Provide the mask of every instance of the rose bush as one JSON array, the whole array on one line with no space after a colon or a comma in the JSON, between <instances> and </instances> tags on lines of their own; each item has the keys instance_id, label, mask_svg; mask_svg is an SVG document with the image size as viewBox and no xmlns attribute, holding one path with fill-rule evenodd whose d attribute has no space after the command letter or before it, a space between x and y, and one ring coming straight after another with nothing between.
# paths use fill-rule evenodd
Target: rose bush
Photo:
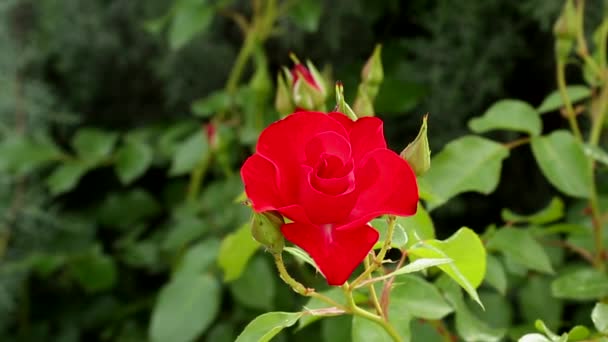
<instances>
[{"instance_id":1,"label":"rose bush","mask_svg":"<svg viewBox=\"0 0 608 342\"><path fill-rule=\"evenodd\" d=\"M415 214L419 197L415 175L408 163L397 154L387 148L381 119L373 117L365 117L354 121L341 113L297 112L271 125L262 132L256 147L256 153L245 162L241 170L246 193L256 211L261 212L275 210L293 222L282 224L281 230L286 239L305 250L317 264L330 285L340 285L344 283L356 267L366 256L378 239L379 233L367 224L372 219L384 214L405 216Z\"/></svg>"}]
</instances>

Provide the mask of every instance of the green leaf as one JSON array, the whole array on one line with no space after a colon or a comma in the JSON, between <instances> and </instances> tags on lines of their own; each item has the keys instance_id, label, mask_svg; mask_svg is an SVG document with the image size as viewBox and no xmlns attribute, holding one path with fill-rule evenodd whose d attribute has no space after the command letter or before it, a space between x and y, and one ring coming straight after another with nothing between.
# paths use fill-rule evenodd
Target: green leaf
<instances>
[{"instance_id":1,"label":"green leaf","mask_svg":"<svg viewBox=\"0 0 608 342\"><path fill-rule=\"evenodd\" d=\"M352 336L352 342L368 342L372 341L377 342L392 342L393 340L384 329L383 327L376 323L367 319L357 316L353 316L352 321L352 328L351 332Z\"/></svg>"},{"instance_id":2,"label":"green leaf","mask_svg":"<svg viewBox=\"0 0 608 342\"><path fill-rule=\"evenodd\" d=\"M454 262L449 258L423 258L421 259L416 259L404 266L390 273L386 274L382 276L375 277L376 280L382 279L386 279L394 276L407 274L421 271L428 268L446 264Z\"/></svg>"},{"instance_id":3,"label":"green leaf","mask_svg":"<svg viewBox=\"0 0 608 342\"><path fill-rule=\"evenodd\" d=\"M269 341L282 330L287 327L293 326L304 313L299 312L295 313L281 312L268 312L257 317L247 325L241 334L237 338L235 342L265 342Z\"/></svg>"},{"instance_id":4,"label":"green leaf","mask_svg":"<svg viewBox=\"0 0 608 342\"><path fill-rule=\"evenodd\" d=\"M162 208L153 196L148 192L140 188L136 188L125 192L114 192L109 194L95 212L97 220L99 220L101 224L115 228L128 229L141 222L151 218L159 214Z\"/></svg>"},{"instance_id":5,"label":"green leaf","mask_svg":"<svg viewBox=\"0 0 608 342\"><path fill-rule=\"evenodd\" d=\"M348 315L342 315L340 316L328 317L324 318L321 322L321 334L323 338L323 341L351 341L352 339L351 333L352 329L352 318Z\"/></svg>"},{"instance_id":6,"label":"green leaf","mask_svg":"<svg viewBox=\"0 0 608 342\"><path fill-rule=\"evenodd\" d=\"M40 142L24 136L15 134L4 137L0 145L0 170L5 170L12 171L18 174L25 174L45 165L53 161L57 161L61 157L62 153L56 145L49 139Z\"/></svg>"},{"instance_id":7,"label":"green leaf","mask_svg":"<svg viewBox=\"0 0 608 342\"><path fill-rule=\"evenodd\" d=\"M185 215L177 220L171 225L167 235L162 244L162 248L166 250L176 250L201 237L208 229L208 224L197 216L193 215Z\"/></svg>"},{"instance_id":8,"label":"green leaf","mask_svg":"<svg viewBox=\"0 0 608 342\"><path fill-rule=\"evenodd\" d=\"M508 209L503 209L501 212L501 217L505 222L516 223L520 223L524 222L534 224L544 224L552 222L561 219L564 215L564 204L562 200L558 197L554 197L551 201L548 206L536 213L529 215L520 215L515 213Z\"/></svg>"},{"instance_id":9,"label":"green leaf","mask_svg":"<svg viewBox=\"0 0 608 342\"><path fill-rule=\"evenodd\" d=\"M437 286L443 291L444 295L448 302L455 310L455 323L458 334L467 342L489 342L500 341L506 332L506 329L492 328L472 313L464 301L461 290L455 282L444 275L437 280Z\"/></svg>"},{"instance_id":10,"label":"green leaf","mask_svg":"<svg viewBox=\"0 0 608 342\"><path fill-rule=\"evenodd\" d=\"M579 341L587 338L590 334L590 333L589 329L584 326L580 325L578 325L574 327L567 333L568 337L567 341Z\"/></svg>"},{"instance_id":11,"label":"green leaf","mask_svg":"<svg viewBox=\"0 0 608 342\"><path fill-rule=\"evenodd\" d=\"M534 156L538 163L541 170L550 183L564 193L574 197L588 198L590 193L591 183L589 176L590 172L590 164L587 160L582 147L568 131L562 130L558 130L547 136L536 137L532 139L531 144Z\"/></svg>"},{"instance_id":12,"label":"green leaf","mask_svg":"<svg viewBox=\"0 0 608 342\"><path fill-rule=\"evenodd\" d=\"M377 218L370 222L373 227L378 231L380 235L378 240L373 248L378 249L382 247L386 239L388 228L388 224L386 218ZM391 247L400 248L407 244L408 240L408 236L405 231L403 225L396 221L393 234L391 241ZM399 217L397 220L399 221Z\"/></svg>"},{"instance_id":13,"label":"green leaf","mask_svg":"<svg viewBox=\"0 0 608 342\"><path fill-rule=\"evenodd\" d=\"M143 174L150 166L153 160L153 152L151 147L144 142L133 139L127 139L121 147L117 150L114 170L122 184L127 185L131 183Z\"/></svg>"},{"instance_id":14,"label":"green leaf","mask_svg":"<svg viewBox=\"0 0 608 342\"><path fill-rule=\"evenodd\" d=\"M205 31L211 23L214 13L213 7L205 0L181 0L176 2L173 9L174 13L169 31L169 45L172 50L180 49L196 35Z\"/></svg>"},{"instance_id":15,"label":"green leaf","mask_svg":"<svg viewBox=\"0 0 608 342\"><path fill-rule=\"evenodd\" d=\"M87 254L75 257L70 266L70 271L84 289L89 292L97 292L110 289L115 285L117 278L117 268L113 259L102 252L100 246L96 246Z\"/></svg>"},{"instance_id":16,"label":"green leaf","mask_svg":"<svg viewBox=\"0 0 608 342\"><path fill-rule=\"evenodd\" d=\"M177 342L194 340L208 328L219 312L220 306L221 291L219 283L213 276L205 274L193 274L174 278L162 288L152 313L149 334L152 342L163 342L168 341Z\"/></svg>"},{"instance_id":17,"label":"green leaf","mask_svg":"<svg viewBox=\"0 0 608 342\"><path fill-rule=\"evenodd\" d=\"M275 284L276 274L263 257L257 256L252 259L239 278L234 281L230 284L230 290L237 302L245 307L267 311L272 309L275 295Z\"/></svg>"},{"instance_id":18,"label":"green leaf","mask_svg":"<svg viewBox=\"0 0 608 342\"><path fill-rule=\"evenodd\" d=\"M560 109L563 105L562 96L561 98L560 91L556 90L546 97L541 104L537 109L538 112L542 114ZM591 93L590 89L588 87L581 85L571 85L566 88L566 91L572 103L578 102L587 98L590 97Z\"/></svg>"},{"instance_id":19,"label":"green leaf","mask_svg":"<svg viewBox=\"0 0 608 342\"><path fill-rule=\"evenodd\" d=\"M560 298L584 301L598 299L608 296L608 275L592 268L586 267L561 275L551 283L551 288L552 292L555 297Z\"/></svg>"},{"instance_id":20,"label":"green leaf","mask_svg":"<svg viewBox=\"0 0 608 342\"><path fill-rule=\"evenodd\" d=\"M475 288L480 285L484 277L486 268L486 252L480 238L469 228L464 227L460 229L449 238L443 241L433 240L424 241L414 246L409 251L410 255L423 258L448 258L453 260L453 262L437 266L444 272L457 282L472 298L482 306Z\"/></svg>"},{"instance_id":21,"label":"green leaf","mask_svg":"<svg viewBox=\"0 0 608 342\"><path fill-rule=\"evenodd\" d=\"M95 128L85 128L77 131L72 140L72 146L77 153L79 158L91 164L96 164L102 161L110 155L118 138L117 134L100 130Z\"/></svg>"},{"instance_id":22,"label":"green leaf","mask_svg":"<svg viewBox=\"0 0 608 342\"><path fill-rule=\"evenodd\" d=\"M180 261L173 277L196 275L206 271L215 262L220 246L219 240L212 238L200 242L188 248L184 255Z\"/></svg>"},{"instance_id":23,"label":"green leaf","mask_svg":"<svg viewBox=\"0 0 608 342\"><path fill-rule=\"evenodd\" d=\"M77 161L68 161L56 167L46 180L47 185L51 194L58 195L72 190L78 183L81 178L90 168L88 165Z\"/></svg>"},{"instance_id":24,"label":"green leaf","mask_svg":"<svg viewBox=\"0 0 608 342\"><path fill-rule=\"evenodd\" d=\"M591 157L596 161L597 161L605 165L608 165L608 153L598 146L586 144L584 144L583 149L586 156Z\"/></svg>"},{"instance_id":25,"label":"green leaf","mask_svg":"<svg viewBox=\"0 0 608 342\"><path fill-rule=\"evenodd\" d=\"M438 290L434 285L419 277L408 275L396 277L391 294L390 306L394 306L400 310L405 310L415 317L425 319L436 320L441 319L453 311L453 309L444 299Z\"/></svg>"},{"instance_id":26,"label":"green leaf","mask_svg":"<svg viewBox=\"0 0 608 342\"><path fill-rule=\"evenodd\" d=\"M212 93L206 97L201 99L195 100L192 104L191 108L193 113L197 116L202 117L209 117L219 111L223 111L229 109L231 105L231 98L225 91L221 90Z\"/></svg>"},{"instance_id":27,"label":"green leaf","mask_svg":"<svg viewBox=\"0 0 608 342\"><path fill-rule=\"evenodd\" d=\"M224 273L224 281L229 282L238 278L242 273L249 260L260 246L251 236L249 223L245 223L236 231L226 236L222 242L221 245L218 258L218 264Z\"/></svg>"},{"instance_id":28,"label":"green leaf","mask_svg":"<svg viewBox=\"0 0 608 342\"><path fill-rule=\"evenodd\" d=\"M408 248L417 242L423 240L435 238L435 228L432 220L429 214L421 203L419 201L416 214L412 216L404 217L397 217L397 224L403 228L407 237L407 243L402 247Z\"/></svg>"},{"instance_id":29,"label":"green leaf","mask_svg":"<svg viewBox=\"0 0 608 342\"><path fill-rule=\"evenodd\" d=\"M284 247L283 250L284 251L292 255L297 258L297 259L306 263L314 267L317 271L317 272L321 273L320 270L314 261L306 252L301 249L297 247Z\"/></svg>"},{"instance_id":30,"label":"green leaf","mask_svg":"<svg viewBox=\"0 0 608 342\"><path fill-rule=\"evenodd\" d=\"M173 158L171 167L168 173L172 176L179 176L190 172L201 162L205 162L209 156L209 150L208 143L202 129L196 131L192 134L178 146Z\"/></svg>"},{"instance_id":31,"label":"green leaf","mask_svg":"<svg viewBox=\"0 0 608 342\"><path fill-rule=\"evenodd\" d=\"M542 123L538 113L532 106L525 102L518 100L506 99L494 103L481 117L473 119L469 121L469 128L476 133L483 133L494 130L501 129L528 133L533 136L540 135L542 128Z\"/></svg>"},{"instance_id":32,"label":"green leaf","mask_svg":"<svg viewBox=\"0 0 608 342\"><path fill-rule=\"evenodd\" d=\"M308 32L316 32L318 28L320 20L323 10L323 2L320 0L299 0L292 5L288 14L290 18L294 21L294 23L302 29Z\"/></svg>"},{"instance_id":33,"label":"green leaf","mask_svg":"<svg viewBox=\"0 0 608 342\"><path fill-rule=\"evenodd\" d=\"M608 304L602 303L596 303L593 309L591 314L591 318L593 322L596 329L600 332L604 334L608 334Z\"/></svg>"},{"instance_id":34,"label":"green leaf","mask_svg":"<svg viewBox=\"0 0 608 342\"><path fill-rule=\"evenodd\" d=\"M500 294L505 295L507 288L507 279L505 270L502 264L499 259L488 253L487 256L487 265L485 281L490 285L496 289Z\"/></svg>"},{"instance_id":35,"label":"green leaf","mask_svg":"<svg viewBox=\"0 0 608 342\"><path fill-rule=\"evenodd\" d=\"M472 191L488 194L494 191L499 181L502 162L509 154L509 150L502 145L487 139L475 136L465 136L447 144L443 150L432 159L432 166L428 172L422 179L429 186L434 199L428 202L431 210L441 205L451 198L463 192Z\"/></svg>"},{"instance_id":36,"label":"green leaf","mask_svg":"<svg viewBox=\"0 0 608 342\"><path fill-rule=\"evenodd\" d=\"M520 314L525 322L533 322L538 319L542 319L550 328L558 328L561 322L564 305L562 301L551 296L550 278L544 275L537 274L528 277L526 281L521 287L518 292L517 303L520 310Z\"/></svg>"},{"instance_id":37,"label":"green leaf","mask_svg":"<svg viewBox=\"0 0 608 342\"><path fill-rule=\"evenodd\" d=\"M497 250L518 263L527 267L527 268L550 274L554 272L549 258L542 246L534 239L529 230L506 227L500 229L491 237L487 243L488 250Z\"/></svg>"}]
</instances>

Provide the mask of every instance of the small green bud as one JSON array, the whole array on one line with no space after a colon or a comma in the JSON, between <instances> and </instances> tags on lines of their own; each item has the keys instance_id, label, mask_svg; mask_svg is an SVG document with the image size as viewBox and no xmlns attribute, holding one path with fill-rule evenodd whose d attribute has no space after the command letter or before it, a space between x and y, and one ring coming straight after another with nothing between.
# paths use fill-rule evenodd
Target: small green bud
<instances>
[{"instance_id":1,"label":"small green bud","mask_svg":"<svg viewBox=\"0 0 608 342\"><path fill-rule=\"evenodd\" d=\"M574 6L573 0L567 0L564 5L561 13L559 17L555 23L553 28L554 34L557 39L568 39L574 41L577 37L579 27L578 26L578 22L575 5Z\"/></svg>"},{"instance_id":2,"label":"small green bud","mask_svg":"<svg viewBox=\"0 0 608 342\"><path fill-rule=\"evenodd\" d=\"M417 176L422 176L427 172L431 165L431 152L429 146L427 134L427 123L428 115L423 116L423 123L417 136L399 155L408 162Z\"/></svg>"},{"instance_id":3,"label":"small green bud","mask_svg":"<svg viewBox=\"0 0 608 342\"><path fill-rule=\"evenodd\" d=\"M371 99L375 98L379 86L383 80L384 73L381 58L381 45L377 44L372 54L368 60L363 68L361 73L362 83L363 83L369 86L368 90L376 90L372 93L368 94Z\"/></svg>"},{"instance_id":4,"label":"small green bud","mask_svg":"<svg viewBox=\"0 0 608 342\"><path fill-rule=\"evenodd\" d=\"M279 213L271 211L266 212L258 213L254 213L251 228L252 235L255 240L267 248L272 253L280 253L284 246L284 238L279 228L284 224L284 219Z\"/></svg>"},{"instance_id":5,"label":"small green bud","mask_svg":"<svg viewBox=\"0 0 608 342\"><path fill-rule=\"evenodd\" d=\"M275 109L277 110L281 117L283 117L294 112L295 106L292 100L289 88L286 83L285 78L280 72L277 78L277 89L275 99ZM288 82L292 82L289 79Z\"/></svg>"},{"instance_id":6,"label":"small green bud","mask_svg":"<svg viewBox=\"0 0 608 342\"><path fill-rule=\"evenodd\" d=\"M373 104L366 91L366 87L363 83L359 85L358 93L353 106L354 113L356 113L357 117L370 116L374 116L374 109Z\"/></svg>"}]
</instances>

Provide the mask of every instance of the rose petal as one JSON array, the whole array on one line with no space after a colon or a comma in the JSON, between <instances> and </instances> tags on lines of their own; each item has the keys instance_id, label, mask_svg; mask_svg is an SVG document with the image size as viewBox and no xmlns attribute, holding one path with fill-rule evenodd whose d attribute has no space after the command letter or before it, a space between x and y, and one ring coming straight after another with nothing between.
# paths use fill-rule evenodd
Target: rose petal
<instances>
[{"instance_id":1,"label":"rose petal","mask_svg":"<svg viewBox=\"0 0 608 342\"><path fill-rule=\"evenodd\" d=\"M280 172L279 186L286 200L294 200L289 196L294 196L299 186L298 182L300 169L300 165L306 162L305 144L312 138L323 132L334 132L346 138L348 136L346 131L342 125L334 119L324 113L316 112L299 112L287 116L287 117L272 124L261 133L256 149L259 154L274 162Z\"/></svg>"},{"instance_id":2,"label":"rose petal","mask_svg":"<svg viewBox=\"0 0 608 342\"><path fill-rule=\"evenodd\" d=\"M327 114L329 116L333 118L342 124L345 129L346 129L349 133L355 122L346 115L344 113L338 112L332 112Z\"/></svg>"},{"instance_id":3,"label":"rose petal","mask_svg":"<svg viewBox=\"0 0 608 342\"><path fill-rule=\"evenodd\" d=\"M345 220L350 214L357 200L357 194L355 191L355 182L354 175L347 176L340 181L348 183L345 192L335 195L329 193L325 193L315 187L314 180L313 169L306 165L302 165L301 179L297 203L301 204L305 210L308 218L314 223L319 224L336 223ZM336 189L327 189L331 191Z\"/></svg>"},{"instance_id":4,"label":"rose petal","mask_svg":"<svg viewBox=\"0 0 608 342\"><path fill-rule=\"evenodd\" d=\"M348 132L352 150L353 159L358 160L364 157L369 152L378 148L387 148L386 142L383 133L383 121L376 117L362 117L355 121L352 120L342 113L338 112L334 112L327 114L330 116L340 122Z\"/></svg>"},{"instance_id":5,"label":"rose petal","mask_svg":"<svg viewBox=\"0 0 608 342\"><path fill-rule=\"evenodd\" d=\"M278 187L278 172L273 162L263 157L258 154L254 154L246 160L241 169L241 176L245 186L245 191L253 206L256 211L262 211L273 210L284 205L282 197Z\"/></svg>"},{"instance_id":6,"label":"rose petal","mask_svg":"<svg viewBox=\"0 0 608 342\"><path fill-rule=\"evenodd\" d=\"M368 222L375 217L385 214L389 214L401 216L407 216L415 214L419 197L417 184L415 175L409 164L393 151L385 149L377 149L367 154L356 169L356 184L358 195L357 201L348 219L341 225L340 229L355 227Z\"/></svg>"},{"instance_id":7,"label":"rose petal","mask_svg":"<svg viewBox=\"0 0 608 342\"><path fill-rule=\"evenodd\" d=\"M329 285L342 285L349 277L355 269L363 260L372 248L379 236L378 232L367 225L356 227L346 230L337 230L328 225L322 226L306 224L296 222L282 225L281 229L286 239L303 249L311 256L327 280Z\"/></svg>"},{"instance_id":8,"label":"rose petal","mask_svg":"<svg viewBox=\"0 0 608 342\"><path fill-rule=\"evenodd\" d=\"M379 118L373 117L364 117L357 120L349 132L353 158L356 162L360 160L369 152L379 148L386 149L387 147L385 138L383 132L383 123Z\"/></svg>"},{"instance_id":9,"label":"rose petal","mask_svg":"<svg viewBox=\"0 0 608 342\"><path fill-rule=\"evenodd\" d=\"M308 141L304 147L308 165L314 167L318 164L320 159L324 154L333 156L342 161L342 165L346 164L347 162L351 160L351 147L349 141L344 136L332 131L330 131L317 134Z\"/></svg>"}]
</instances>

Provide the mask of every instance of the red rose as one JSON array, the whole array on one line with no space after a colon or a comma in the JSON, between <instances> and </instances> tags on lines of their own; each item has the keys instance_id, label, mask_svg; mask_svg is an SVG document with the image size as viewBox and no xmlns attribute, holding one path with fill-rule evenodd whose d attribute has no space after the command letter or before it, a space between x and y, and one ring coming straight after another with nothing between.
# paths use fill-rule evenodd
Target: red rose
<instances>
[{"instance_id":1,"label":"red rose","mask_svg":"<svg viewBox=\"0 0 608 342\"><path fill-rule=\"evenodd\" d=\"M383 122L376 117L366 117L353 121L341 113L297 112L267 127L260 135L255 154L244 163L241 173L247 195L257 212L276 210L292 221L282 226L281 230L286 239L305 250L317 264L330 285L340 285L344 283L360 262L364 259L378 239L378 232L367 224L370 220L383 214L412 215L417 211L418 190L415 176L408 163L387 147L383 134Z\"/></svg>"}]
</instances>

